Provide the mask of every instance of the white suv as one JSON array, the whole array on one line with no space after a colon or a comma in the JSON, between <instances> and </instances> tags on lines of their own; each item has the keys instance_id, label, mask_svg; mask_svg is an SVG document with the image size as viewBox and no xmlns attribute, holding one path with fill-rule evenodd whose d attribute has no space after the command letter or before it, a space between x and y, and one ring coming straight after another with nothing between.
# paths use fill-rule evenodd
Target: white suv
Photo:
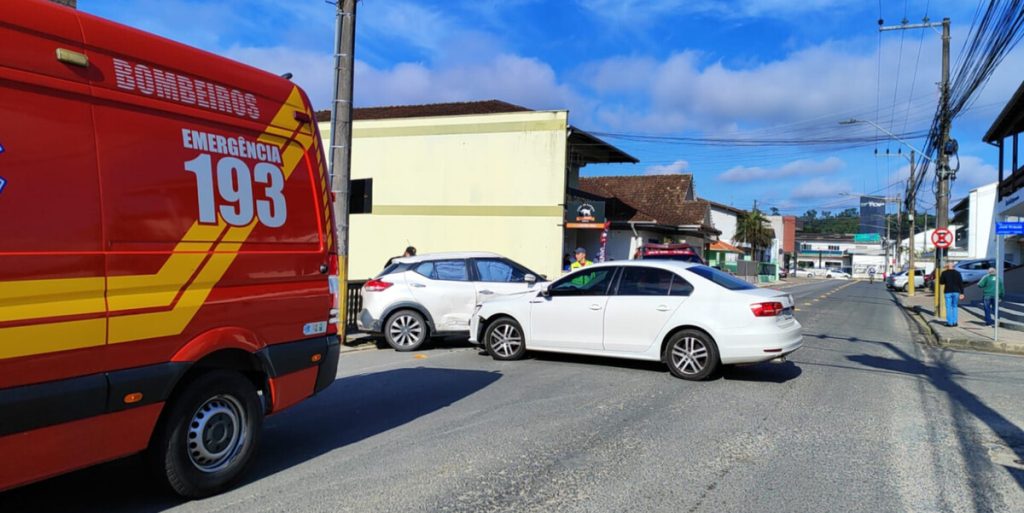
<instances>
[{"instance_id":1,"label":"white suv","mask_svg":"<svg viewBox=\"0 0 1024 513\"><path fill-rule=\"evenodd\" d=\"M544 278L521 265L498 254L485 252L458 252L429 254L395 259L375 278L367 282L362 289L363 307L356 322L361 330L373 333L382 333L390 346L399 351L417 350L430 336L468 334L470 320L476 305L495 298L538 290L538 281Z\"/></svg>"}]
</instances>

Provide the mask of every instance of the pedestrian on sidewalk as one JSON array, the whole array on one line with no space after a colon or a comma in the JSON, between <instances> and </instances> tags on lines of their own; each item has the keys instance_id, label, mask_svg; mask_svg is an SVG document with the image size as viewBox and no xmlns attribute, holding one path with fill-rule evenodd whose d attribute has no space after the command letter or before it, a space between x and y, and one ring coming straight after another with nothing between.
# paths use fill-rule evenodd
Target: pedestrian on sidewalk
<instances>
[{"instance_id":1,"label":"pedestrian on sidewalk","mask_svg":"<svg viewBox=\"0 0 1024 513\"><path fill-rule=\"evenodd\" d=\"M392 257L386 262L385 268L391 265L397 258L413 257L417 255L417 249L411 245L406 248L404 252L401 256Z\"/></svg>"},{"instance_id":2,"label":"pedestrian on sidewalk","mask_svg":"<svg viewBox=\"0 0 1024 513\"><path fill-rule=\"evenodd\" d=\"M985 325L990 326L994 324L993 314L995 310L996 300L997 295L1000 301L1005 295L1005 287L1003 282L996 279L997 268L992 267L987 270L987 275L982 278L978 284L983 293L983 302L985 321ZM998 294L996 290L996 283L998 280Z\"/></svg>"},{"instance_id":3,"label":"pedestrian on sidewalk","mask_svg":"<svg viewBox=\"0 0 1024 513\"><path fill-rule=\"evenodd\" d=\"M953 327L958 325L958 313L959 301L964 299L964 286L961 274L954 267L953 262L947 262L946 269L940 274L940 285L944 287L944 293L946 308L946 320L947 326Z\"/></svg>"}]
</instances>

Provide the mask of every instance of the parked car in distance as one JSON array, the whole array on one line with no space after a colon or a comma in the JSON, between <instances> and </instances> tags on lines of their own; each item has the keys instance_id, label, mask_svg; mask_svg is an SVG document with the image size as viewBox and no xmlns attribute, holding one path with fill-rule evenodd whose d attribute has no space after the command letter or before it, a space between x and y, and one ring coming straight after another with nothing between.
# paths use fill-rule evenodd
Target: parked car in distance
<instances>
[{"instance_id":1,"label":"parked car in distance","mask_svg":"<svg viewBox=\"0 0 1024 513\"><path fill-rule=\"evenodd\" d=\"M930 289L934 287L935 274L934 270L924 275L924 287Z\"/></svg>"},{"instance_id":2,"label":"parked car in distance","mask_svg":"<svg viewBox=\"0 0 1024 513\"><path fill-rule=\"evenodd\" d=\"M978 282L986 274L988 269L996 266L995 259L973 259L957 262L953 267L960 273L964 283L967 284ZM1004 261L1004 271L1013 268L1013 265Z\"/></svg>"},{"instance_id":3,"label":"parked car in distance","mask_svg":"<svg viewBox=\"0 0 1024 513\"><path fill-rule=\"evenodd\" d=\"M754 286L727 273L703 265L674 261L627 261L604 263L578 270L535 292L479 304L470 325L471 342L482 346L496 360L514 360L522 358L528 350L602 356L664 362L675 377L691 380L701 380L713 375L722 365L762 362L782 357L800 348L802 343L801 325L794 317L794 298L783 292Z\"/></svg>"},{"instance_id":4,"label":"parked car in distance","mask_svg":"<svg viewBox=\"0 0 1024 513\"><path fill-rule=\"evenodd\" d=\"M800 268L793 271L793 276L797 277L801 277L810 278L817 276L821 276L824 274L823 270L812 268Z\"/></svg>"},{"instance_id":5,"label":"parked car in distance","mask_svg":"<svg viewBox=\"0 0 1024 513\"><path fill-rule=\"evenodd\" d=\"M362 308L356 323L362 331L382 334L389 345L399 351L410 351L418 349L432 336L467 334L475 305L505 295L525 293L537 289L544 277L513 261L495 253L483 252L452 252L428 254L396 259L377 276L362 287Z\"/></svg>"},{"instance_id":6,"label":"parked car in distance","mask_svg":"<svg viewBox=\"0 0 1024 513\"><path fill-rule=\"evenodd\" d=\"M902 272L894 273L886 278L886 287L907 292L909 284L909 271L900 271ZM914 283L916 288L923 288L925 285L925 271L922 269L915 269Z\"/></svg>"},{"instance_id":7,"label":"parked car in distance","mask_svg":"<svg viewBox=\"0 0 1024 513\"><path fill-rule=\"evenodd\" d=\"M838 269L824 269L824 275L826 278L845 279L850 279L852 278L851 274L845 271Z\"/></svg>"}]
</instances>

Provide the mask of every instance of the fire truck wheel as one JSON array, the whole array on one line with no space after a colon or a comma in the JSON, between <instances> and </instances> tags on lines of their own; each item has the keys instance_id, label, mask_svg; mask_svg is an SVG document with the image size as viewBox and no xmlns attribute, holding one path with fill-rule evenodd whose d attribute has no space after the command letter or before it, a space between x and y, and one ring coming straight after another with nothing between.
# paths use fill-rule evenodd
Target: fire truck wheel
<instances>
[{"instance_id":1,"label":"fire truck wheel","mask_svg":"<svg viewBox=\"0 0 1024 513\"><path fill-rule=\"evenodd\" d=\"M185 385L168 404L165 414L155 432L150 450L150 459L154 469L177 494L189 498L200 498L216 494L228 488L250 462L257 446L261 433L263 413L255 386L238 372L212 371L201 375Z\"/></svg>"}]
</instances>

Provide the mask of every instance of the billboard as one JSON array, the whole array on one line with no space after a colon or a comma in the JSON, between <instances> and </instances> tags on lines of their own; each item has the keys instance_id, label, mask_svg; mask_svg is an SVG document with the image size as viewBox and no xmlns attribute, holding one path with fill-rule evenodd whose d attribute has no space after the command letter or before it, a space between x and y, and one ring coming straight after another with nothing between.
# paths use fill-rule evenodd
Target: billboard
<instances>
[{"instance_id":1,"label":"billboard","mask_svg":"<svg viewBox=\"0 0 1024 513\"><path fill-rule=\"evenodd\" d=\"M872 196L860 196L860 203L859 234L881 234L885 232L885 217L886 203L884 197Z\"/></svg>"}]
</instances>

